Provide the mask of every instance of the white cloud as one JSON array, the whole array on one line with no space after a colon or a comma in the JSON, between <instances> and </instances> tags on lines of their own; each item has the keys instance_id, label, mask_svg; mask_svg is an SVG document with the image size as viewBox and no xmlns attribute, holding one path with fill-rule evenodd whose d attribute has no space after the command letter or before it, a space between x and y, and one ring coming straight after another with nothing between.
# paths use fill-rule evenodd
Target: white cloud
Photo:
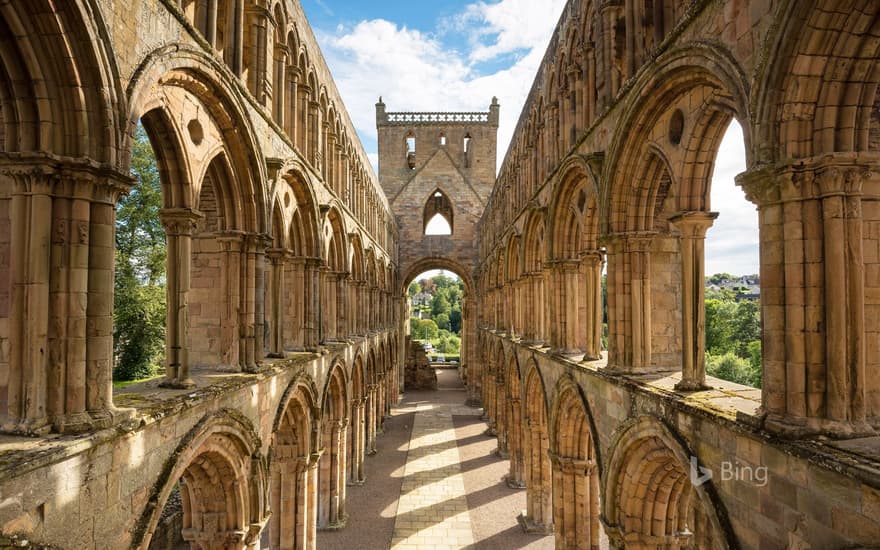
<instances>
[{"instance_id":1,"label":"white cloud","mask_svg":"<svg viewBox=\"0 0 880 550\"><path fill-rule=\"evenodd\" d=\"M370 146L376 140L375 103L381 95L389 111L486 111L494 95L501 104L501 117L498 137L498 161L502 160L527 95L565 0L553 0L537 3L526 0L503 0L494 4L478 3L470 5L453 20L457 31L471 35L470 54L450 47L440 39L450 25L449 21L438 22L440 35L429 34L380 19L359 22L353 27L340 27L329 33L316 30L317 36L353 122L367 148L368 156L376 153ZM519 54L507 67L488 74L479 74L474 65L511 53Z\"/></svg>"},{"instance_id":2,"label":"white cloud","mask_svg":"<svg viewBox=\"0 0 880 550\"><path fill-rule=\"evenodd\" d=\"M722 272L738 275L755 274L759 272L759 244L757 212L754 205L746 200L743 191L735 185L734 177L745 170L745 152L740 124L733 120L723 138L717 155L711 188L711 202L712 210L719 212L719 217L708 231L705 245L706 263L705 271L706 275Z\"/></svg>"},{"instance_id":3,"label":"white cloud","mask_svg":"<svg viewBox=\"0 0 880 550\"><path fill-rule=\"evenodd\" d=\"M565 0L502 0L494 3L479 2L469 5L458 15L439 22L435 35L380 19L362 21L352 27L341 26L328 33L316 28L317 36L347 108L375 170L378 162L376 147L375 104L381 95L389 111L486 111L493 96L497 96L502 107L498 139L498 163L502 160ZM706 236L706 273L725 272L747 274L758 272L757 213L734 182L734 176L745 169L741 130L734 120L718 152L712 186L712 206L721 214ZM461 44L470 50L463 53L444 42L453 32L469 36L470 43ZM477 65L498 59L501 69L481 75Z\"/></svg>"},{"instance_id":4,"label":"white cloud","mask_svg":"<svg viewBox=\"0 0 880 550\"><path fill-rule=\"evenodd\" d=\"M536 2L532 0L503 0L496 3L488 4L481 1L467 6L466 11L455 18L454 29L474 32L473 48L469 56L471 61L486 61L501 55L521 50L532 50L537 45L546 45L559 17L564 1L554 0L547 2ZM481 38L496 36L494 42L487 44L482 43Z\"/></svg>"}]
</instances>

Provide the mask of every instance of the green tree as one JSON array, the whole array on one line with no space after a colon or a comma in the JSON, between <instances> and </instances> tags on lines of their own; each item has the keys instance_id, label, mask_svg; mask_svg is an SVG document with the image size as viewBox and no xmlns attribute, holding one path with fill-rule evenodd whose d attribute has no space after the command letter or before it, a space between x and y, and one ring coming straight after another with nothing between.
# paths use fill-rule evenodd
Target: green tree
<instances>
[{"instance_id":1,"label":"green tree","mask_svg":"<svg viewBox=\"0 0 880 550\"><path fill-rule=\"evenodd\" d=\"M460 335L462 328L462 317L460 308L460 304L455 305L449 315L450 327L450 331L456 334Z\"/></svg>"},{"instance_id":2,"label":"green tree","mask_svg":"<svg viewBox=\"0 0 880 550\"><path fill-rule=\"evenodd\" d=\"M411 298L416 295L420 293L422 291L421 286L419 283L414 281L409 285L408 290L408 296Z\"/></svg>"},{"instance_id":3,"label":"green tree","mask_svg":"<svg viewBox=\"0 0 880 550\"><path fill-rule=\"evenodd\" d=\"M450 328L450 317L446 313L442 313L433 317L434 322L435 322L439 329L448 331Z\"/></svg>"},{"instance_id":4,"label":"green tree","mask_svg":"<svg viewBox=\"0 0 880 550\"><path fill-rule=\"evenodd\" d=\"M165 293L165 271L166 257L165 234L159 215L162 204L161 184L155 156L143 127L139 125L136 129L133 144L131 168L136 183L128 195L122 197L117 205L116 238L116 268L114 306L114 352L116 360L113 377L118 380L132 380L153 375L162 359L166 318Z\"/></svg>"},{"instance_id":5,"label":"green tree","mask_svg":"<svg viewBox=\"0 0 880 550\"><path fill-rule=\"evenodd\" d=\"M707 352L718 355L732 350L732 320L736 311L736 303L731 300L724 300L711 298L705 300L706 324L705 323L706 346Z\"/></svg>"},{"instance_id":6,"label":"green tree","mask_svg":"<svg viewBox=\"0 0 880 550\"><path fill-rule=\"evenodd\" d=\"M410 320L411 338L418 340L432 340L438 337L439 330L435 322L430 319L421 319L411 318Z\"/></svg>"},{"instance_id":7,"label":"green tree","mask_svg":"<svg viewBox=\"0 0 880 550\"><path fill-rule=\"evenodd\" d=\"M738 356L744 358L750 358L750 353L748 347L751 342L760 339L761 335L760 304L755 300L742 300L736 304L735 312L731 322L731 337L733 344L733 349Z\"/></svg>"},{"instance_id":8,"label":"green tree","mask_svg":"<svg viewBox=\"0 0 880 550\"><path fill-rule=\"evenodd\" d=\"M442 314L448 315L451 310L451 306L445 292L438 290L432 298L431 307L432 318Z\"/></svg>"}]
</instances>

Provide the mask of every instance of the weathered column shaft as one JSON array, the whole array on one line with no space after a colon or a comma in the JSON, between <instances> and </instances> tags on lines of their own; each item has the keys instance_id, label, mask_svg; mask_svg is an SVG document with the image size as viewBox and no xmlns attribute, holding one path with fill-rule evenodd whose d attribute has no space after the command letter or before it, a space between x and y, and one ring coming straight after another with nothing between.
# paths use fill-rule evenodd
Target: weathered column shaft
<instances>
[{"instance_id":1,"label":"weathered column shaft","mask_svg":"<svg viewBox=\"0 0 880 550\"><path fill-rule=\"evenodd\" d=\"M669 220L681 233L682 291L682 377L680 382L676 384L676 389L690 391L705 389L705 289L704 249L705 235L718 213L693 211L680 213Z\"/></svg>"},{"instance_id":2,"label":"weathered column shaft","mask_svg":"<svg viewBox=\"0 0 880 550\"><path fill-rule=\"evenodd\" d=\"M189 374L188 341L188 298L191 282L191 240L196 221L202 216L191 209L163 209L160 213L166 231L167 265L166 282L167 310L166 333L166 378L162 385L177 388L189 388L195 385Z\"/></svg>"}]
</instances>

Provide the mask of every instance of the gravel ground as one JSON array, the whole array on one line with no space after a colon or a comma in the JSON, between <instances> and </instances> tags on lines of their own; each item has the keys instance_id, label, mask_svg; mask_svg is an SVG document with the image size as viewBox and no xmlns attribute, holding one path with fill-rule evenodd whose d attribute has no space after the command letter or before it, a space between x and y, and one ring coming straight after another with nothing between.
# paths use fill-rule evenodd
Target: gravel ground
<instances>
[{"instance_id":1,"label":"gravel ground","mask_svg":"<svg viewBox=\"0 0 880 550\"><path fill-rule=\"evenodd\" d=\"M534 550L553 549L555 544L553 536L524 534L515 517L526 507L526 492L522 489L510 489L502 478L509 470L509 462L495 455L498 439L484 435L487 425L476 416L455 416L453 418L460 453L462 470L477 550L499 550L526 549Z\"/></svg>"},{"instance_id":2,"label":"gravel ground","mask_svg":"<svg viewBox=\"0 0 880 550\"><path fill-rule=\"evenodd\" d=\"M386 549L390 547L409 444L413 423L414 413L395 410L390 418L386 419L384 431L377 439L377 454L366 457L366 480L363 486L349 486L347 494L348 521L345 528L337 531L319 531L317 535L317 548L331 550L349 550Z\"/></svg>"}]
</instances>

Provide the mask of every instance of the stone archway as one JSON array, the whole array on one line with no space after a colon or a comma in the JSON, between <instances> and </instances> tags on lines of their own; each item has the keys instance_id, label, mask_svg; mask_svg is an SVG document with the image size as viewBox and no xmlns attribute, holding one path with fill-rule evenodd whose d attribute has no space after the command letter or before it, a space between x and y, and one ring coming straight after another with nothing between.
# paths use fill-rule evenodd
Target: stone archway
<instances>
[{"instance_id":1,"label":"stone archway","mask_svg":"<svg viewBox=\"0 0 880 550\"><path fill-rule=\"evenodd\" d=\"M317 391L309 377L300 374L290 385L284 395L273 435L270 457L270 499L273 512L270 528L270 547L274 549L287 548L301 550L314 548L316 539L317 471L319 456L316 443Z\"/></svg>"},{"instance_id":2,"label":"stone archway","mask_svg":"<svg viewBox=\"0 0 880 550\"><path fill-rule=\"evenodd\" d=\"M348 392L344 365L340 362L335 365L329 374L324 393L321 420L321 441L322 449L319 461L318 486L317 526L321 529L337 529L343 527L347 518L346 507L347 454L346 449L349 418L348 413Z\"/></svg>"},{"instance_id":3,"label":"stone archway","mask_svg":"<svg viewBox=\"0 0 880 550\"><path fill-rule=\"evenodd\" d=\"M670 430L658 419L648 416L641 416L623 425L611 446L612 454L604 473L602 510L607 533L613 548L644 550L673 550L685 547L718 550L732 548L727 535L730 531L722 526L710 479L693 486L690 472L692 456Z\"/></svg>"},{"instance_id":4,"label":"stone archway","mask_svg":"<svg viewBox=\"0 0 880 550\"><path fill-rule=\"evenodd\" d=\"M524 516L518 517L526 532L547 533L552 532L552 482L551 463L547 451L549 447L548 418L546 393L541 375L536 364L532 362L528 369L525 381L524 427L527 435L524 441L526 495L527 505Z\"/></svg>"},{"instance_id":5,"label":"stone archway","mask_svg":"<svg viewBox=\"0 0 880 550\"><path fill-rule=\"evenodd\" d=\"M145 531L134 536L134 541L141 540L141 547L148 548L156 535L166 528L159 523L167 517L164 506L171 501L179 499L182 512L180 537L163 533L161 542L157 539L159 547L169 542L176 544L182 541L199 550L231 549L243 550L259 543L260 535L269 515L268 504L265 497L266 475L265 463L258 453L259 440L252 427L234 411L223 409L203 418L180 443L179 452L172 455L167 476L159 480L153 490L154 507L148 508L142 521Z\"/></svg>"},{"instance_id":6,"label":"stone archway","mask_svg":"<svg viewBox=\"0 0 880 550\"><path fill-rule=\"evenodd\" d=\"M600 462L596 452L594 432L591 417L584 398L575 382L571 378L563 377L557 384L551 423L550 454L553 471L553 514L557 548L598 550L600 546L600 533L599 510Z\"/></svg>"}]
</instances>

